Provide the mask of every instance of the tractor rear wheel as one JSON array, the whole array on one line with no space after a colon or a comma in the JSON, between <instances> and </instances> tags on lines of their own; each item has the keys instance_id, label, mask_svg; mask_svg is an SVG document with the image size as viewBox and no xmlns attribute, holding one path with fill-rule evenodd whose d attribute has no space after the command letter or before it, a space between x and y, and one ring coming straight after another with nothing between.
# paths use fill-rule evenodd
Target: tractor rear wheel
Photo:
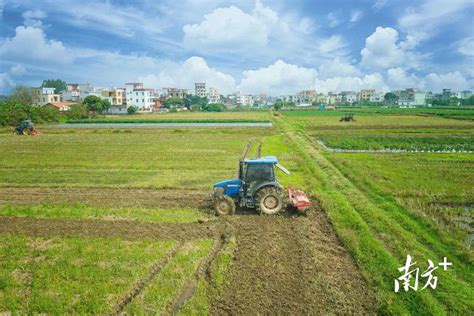
<instances>
[{"instance_id":1,"label":"tractor rear wheel","mask_svg":"<svg viewBox=\"0 0 474 316\"><path fill-rule=\"evenodd\" d=\"M232 198L226 195L223 195L216 197L214 203L214 208L215 210L217 215L232 215L235 211L236 207L235 203Z\"/></svg>"},{"instance_id":2,"label":"tractor rear wheel","mask_svg":"<svg viewBox=\"0 0 474 316\"><path fill-rule=\"evenodd\" d=\"M257 192L256 197L255 206L256 204L256 209L259 213L267 215L274 215L278 213L283 209L284 205L284 193L281 188L273 187L264 187Z\"/></svg>"}]
</instances>

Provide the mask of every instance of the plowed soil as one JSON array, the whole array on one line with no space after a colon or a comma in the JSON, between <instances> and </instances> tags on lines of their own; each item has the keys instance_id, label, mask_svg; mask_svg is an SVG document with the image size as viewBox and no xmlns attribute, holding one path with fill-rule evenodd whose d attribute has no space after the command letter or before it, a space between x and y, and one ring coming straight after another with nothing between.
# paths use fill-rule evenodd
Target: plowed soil
<instances>
[{"instance_id":1,"label":"plowed soil","mask_svg":"<svg viewBox=\"0 0 474 316\"><path fill-rule=\"evenodd\" d=\"M211 306L212 314L328 314L339 313L346 314L375 313L376 304L374 296L368 291L368 286L351 258L338 239L323 212L314 209L307 217L286 218L282 217L248 216L238 216L229 218L237 237L237 250L228 274L228 283L221 296Z\"/></svg>"},{"instance_id":2,"label":"plowed soil","mask_svg":"<svg viewBox=\"0 0 474 316\"><path fill-rule=\"evenodd\" d=\"M375 299L352 259L339 241L325 215L321 210L311 210L307 216L276 216L238 215L220 218L215 221L201 223L169 224L142 223L121 221L45 219L22 217L0 217L0 233L19 234L46 237L53 235L64 236L109 237L136 240L144 238L167 239L182 241L207 238L216 240L222 236L224 227L226 236L236 236L237 246L233 260L227 272L225 286L221 295L212 302L210 308L210 314L332 314L336 313L349 314L370 314L375 313L376 304Z\"/></svg>"},{"instance_id":3,"label":"plowed soil","mask_svg":"<svg viewBox=\"0 0 474 316\"><path fill-rule=\"evenodd\" d=\"M181 241L212 238L216 238L219 233L217 221L201 223L187 223L179 224L169 223L165 224L149 223L142 223L130 221L74 220L56 219L50 219L23 217L0 217L0 233L18 234L36 237L61 236L68 237L76 236L91 237L118 238L126 240L138 240L146 238L157 239L161 240L165 239L169 239Z\"/></svg>"},{"instance_id":4,"label":"plowed soil","mask_svg":"<svg viewBox=\"0 0 474 316\"><path fill-rule=\"evenodd\" d=\"M87 188L0 188L0 204L32 205L45 203L54 204L63 204L80 203L89 206L118 207L166 208L179 207L198 208L205 207L206 200L209 194L207 191L158 189L121 189Z\"/></svg>"}]
</instances>

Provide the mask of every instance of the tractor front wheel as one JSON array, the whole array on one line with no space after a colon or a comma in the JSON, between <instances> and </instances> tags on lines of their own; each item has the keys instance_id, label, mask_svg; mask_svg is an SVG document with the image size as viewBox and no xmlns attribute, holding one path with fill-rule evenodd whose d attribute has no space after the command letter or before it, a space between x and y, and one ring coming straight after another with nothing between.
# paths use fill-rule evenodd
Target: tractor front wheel
<instances>
[{"instance_id":1,"label":"tractor front wheel","mask_svg":"<svg viewBox=\"0 0 474 316\"><path fill-rule=\"evenodd\" d=\"M284 205L284 193L281 188L271 187L264 187L257 192L256 197L256 210L261 213L267 215L274 215L278 213L283 209Z\"/></svg>"},{"instance_id":2,"label":"tractor front wheel","mask_svg":"<svg viewBox=\"0 0 474 316\"><path fill-rule=\"evenodd\" d=\"M216 212L217 215L231 215L235 212L236 206L234 201L230 197L225 195L221 195L221 196L216 197L214 203L214 208Z\"/></svg>"}]
</instances>

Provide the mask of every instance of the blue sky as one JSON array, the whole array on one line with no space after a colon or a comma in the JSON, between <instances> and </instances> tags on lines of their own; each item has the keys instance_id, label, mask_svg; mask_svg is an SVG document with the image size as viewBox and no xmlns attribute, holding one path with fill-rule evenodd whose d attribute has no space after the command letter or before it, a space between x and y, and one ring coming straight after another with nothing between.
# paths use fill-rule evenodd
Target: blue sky
<instances>
[{"instance_id":1,"label":"blue sky","mask_svg":"<svg viewBox=\"0 0 474 316\"><path fill-rule=\"evenodd\" d=\"M143 0L133 1L18 1L0 0L1 15L0 36L0 93L7 93L16 85L38 86L43 79L60 78L70 82L90 82L100 87L123 86L126 81L141 81L153 88L172 86L192 88L194 82L203 81L225 93L231 92L281 94L294 93L301 89L315 88L319 92L373 88L384 90L412 87L436 91L446 87L457 90L474 89L474 5L472 0L432 0L410 1L373 0L345 1L340 0L324 1L309 0L295 1L271 0L233 1L206 0L162 1Z\"/></svg>"}]
</instances>

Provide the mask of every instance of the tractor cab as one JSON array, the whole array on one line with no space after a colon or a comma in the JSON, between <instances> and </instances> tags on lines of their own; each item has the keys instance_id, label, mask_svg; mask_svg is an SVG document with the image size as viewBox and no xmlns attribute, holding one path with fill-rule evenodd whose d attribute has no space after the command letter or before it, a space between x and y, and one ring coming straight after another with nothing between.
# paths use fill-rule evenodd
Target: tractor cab
<instances>
[{"instance_id":1,"label":"tractor cab","mask_svg":"<svg viewBox=\"0 0 474 316\"><path fill-rule=\"evenodd\" d=\"M235 211L235 203L242 207L255 208L261 212L268 214L273 214L277 213L285 206L283 202L284 194L283 188L278 181L275 174L275 166L289 175L289 171L279 164L276 156L268 156L264 157L251 159L244 159L239 162L239 168L238 179L224 181L214 184L215 208L218 214L227 214Z\"/></svg>"},{"instance_id":2,"label":"tractor cab","mask_svg":"<svg viewBox=\"0 0 474 316\"><path fill-rule=\"evenodd\" d=\"M21 135L36 135L38 132L34 129L33 125L34 126L33 122L30 120L24 120L15 128L14 133L14 134Z\"/></svg>"}]
</instances>

